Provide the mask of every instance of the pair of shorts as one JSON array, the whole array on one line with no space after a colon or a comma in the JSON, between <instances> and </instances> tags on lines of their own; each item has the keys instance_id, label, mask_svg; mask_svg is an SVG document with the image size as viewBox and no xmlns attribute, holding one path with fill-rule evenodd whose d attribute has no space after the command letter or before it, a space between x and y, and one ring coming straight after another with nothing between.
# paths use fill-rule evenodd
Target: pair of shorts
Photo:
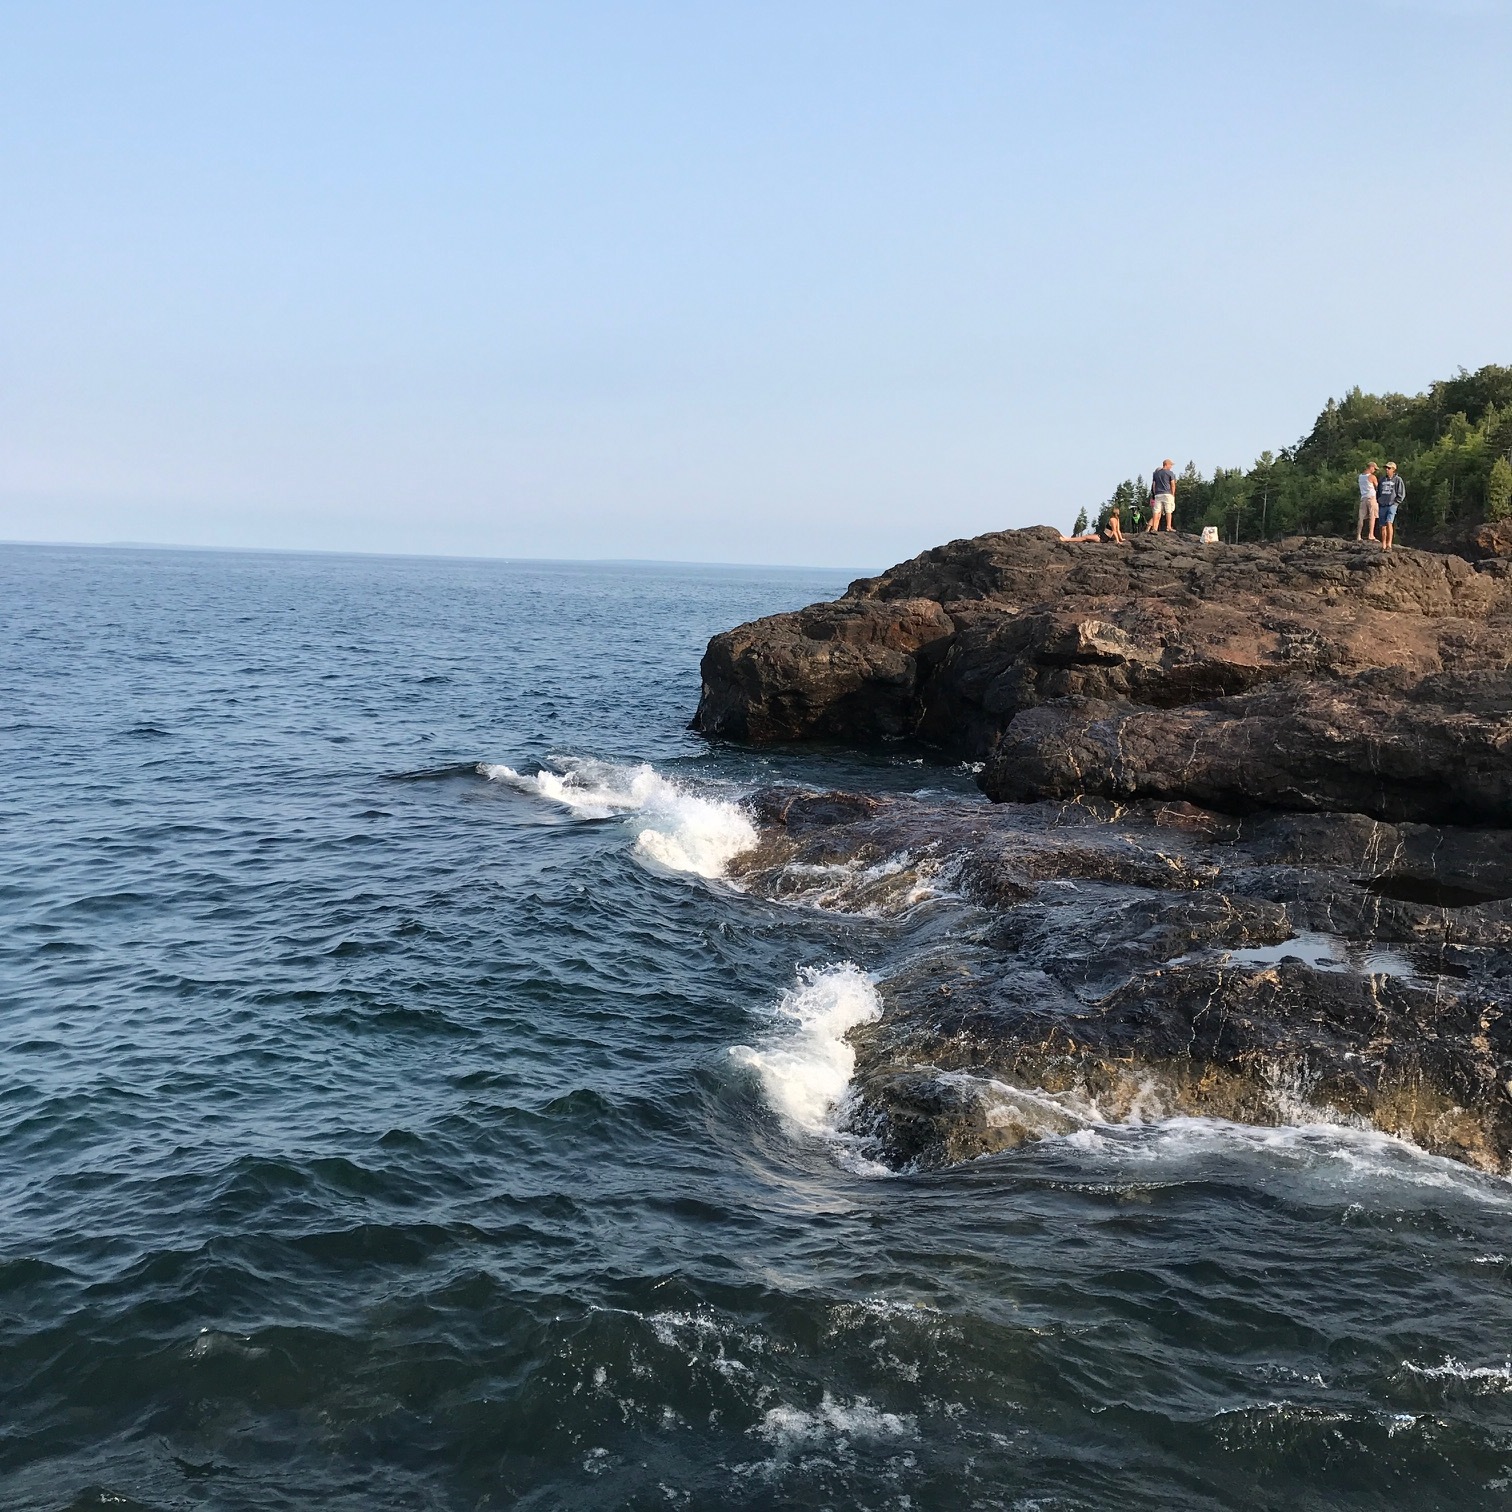
<instances>
[{"instance_id":1,"label":"pair of shorts","mask_svg":"<svg viewBox=\"0 0 1512 1512\"><path fill-rule=\"evenodd\" d=\"M1152 495L1151 504L1152 513L1155 518L1159 518L1162 513L1169 516L1174 514L1174 496L1169 494Z\"/></svg>"},{"instance_id":2,"label":"pair of shorts","mask_svg":"<svg viewBox=\"0 0 1512 1512\"><path fill-rule=\"evenodd\" d=\"M1377 517L1378 511L1376 495L1372 495L1361 497L1357 519L1361 524L1367 520L1374 521Z\"/></svg>"},{"instance_id":3,"label":"pair of shorts","mask_svg":"<svg viewBox=\"0 0 1512 1512\"><path fill-rule=\"evenodd\" d=\"M1399 505L1393 503L1379 506L1379 522L1383 525L1393 525Z\"/></svg>"}]
</instances>

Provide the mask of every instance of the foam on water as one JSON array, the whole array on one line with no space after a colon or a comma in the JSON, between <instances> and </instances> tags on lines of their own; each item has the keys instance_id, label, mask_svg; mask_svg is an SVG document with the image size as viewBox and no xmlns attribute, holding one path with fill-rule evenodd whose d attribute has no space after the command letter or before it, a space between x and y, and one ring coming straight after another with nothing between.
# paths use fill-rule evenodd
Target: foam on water
<instances>
[{"instance_id":1,"label":"foam on water","mask_svg":"<svg viewBox=\"0 0 1512 1512\"><path fill-rule=\"evenodd\" d=\"M1403 1361L1403 1367L1408 1373L1424 1379L1465 1383L1475 1390L1486 1392L1512 1392L1512 1361L1495 1366L1469 1366L1451 1356L1446 1356L1441 1364L1432 1366L1419 1365L1411 1361Z\"/></svg>"},{"instance_id":2,"label":"foam on water","mask_svg":"<svg viewBox=\"0 0 1512 1512\"><path fill-rule=\"evenodd\" d=\"M733 1060L756 1071L769 1103L791 1126L813 1135L838 1137L837 1113L845 1097L855 1065L855 1053L845 1037L851 1028L879 1018L882 1004L872 980L854 964L846 962L820 969L806 968L800 972L798 984L784 994L774 1010L772 1027L761 1048L737 1045L728 1051Z\"/></svg>"},{"instance_id":3,"label":"foam on water","mask_svg":"<svg viewBox=\"0 0 1512 1512\"><path fill-rule=\"evenodd\" d=\"M704 795L658 772L648 763L631 765L585 759L560 761L561 771L544 768L535 773L521 773L504 764L483 764L477 769L486 777L561 806L578 819L603 819L620 815L632 817L637 854L662 867L711 879L721 877L732 858L756 844L756 828L742 807L730 799Z\"/></svg>"},{"instance_id":4,"label":"foam on water","mask_svg":"<svg viewBox=\"0 0 1512 1512\"><path fill-rule=\"evenodd\" d=\"M1454 1194L1497 1207L1512 1205L1512 1188L1505 1178L1478 1171L1455 1160L1429 1153L1405 1139L1371 1128L1333 1121L1301 1124L1252 1125L1205 1117L1173 1117L1149 1124L1093 1124L1060 1137L1060 1142L1087 1156L1178 1163L1184 1159L1226 1155L1259 1156L1279 1167L1307 1174L1311 1178L1353 1187L1363 1183L1427 1188Z\"/></svg>"},{"instance_id":5,"label":"foam on water","mask_svg":"<svg viewBox=\"0 0 1512 1512\"><path fill-rule=\"evenodd\" d=\"M1246 1124L1223 1119L1170 1113L1162 1101L1162 1088L1151 1079L1126 1110L1116 1117L1085 1092L1022 1087L965 1072L943 1072L938 1079L964 1088L978 1097L989 1125L1017 1127L1028 1140L1074 1149L1082 1158L1113 1162L1139 1161L1176 1165L1188 1160L1227 1155L1258 1156L1268 1163L1328 1181L1389 1183L1454 1192L1491 1205L1512 1205L1512 1182L1429 1152L1410 1141L1308 1102L1299 1091L1278 1082L1275 1091L1276 1125Z\"/></svg>"},{"instance_id":6,"label":"foam on water","mask_svg":"<svg viewBox=\"0 0 1512 1512\"><path fill-rule=\"evenodd\" d=\"M810 1410L784 1405L767 1410L761 1423L751 1431L766 1439L782 1454L836 1440L843 1443L855 1439L877 1440L910 1437L917 1433L916 1420L910 1417L880 1410L864 1396L849 1402L837 1400L826 1390L818 1407Z\"/></svg>"}]
</instances>

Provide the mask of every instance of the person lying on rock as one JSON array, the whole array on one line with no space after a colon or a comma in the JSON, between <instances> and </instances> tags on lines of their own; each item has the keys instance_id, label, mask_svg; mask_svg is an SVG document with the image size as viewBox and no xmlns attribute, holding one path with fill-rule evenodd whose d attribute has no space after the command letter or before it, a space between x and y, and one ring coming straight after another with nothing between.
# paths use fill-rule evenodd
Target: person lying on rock
<instances>
[{"instance_id":1,"label":"person lying on rock","mask_svg":"<svg viewBox=\"0 0 1512 1512\"><path fill-rule=\"evenodd\" d=\"M1107 521L1099 528L1080 534L1067 535L1062 534L1060 538L1063 543L1123 543L1125 539L1122 532L1120 518L1120 507L1114 504L1111 508Z\"/></svg>"}]
</instances>

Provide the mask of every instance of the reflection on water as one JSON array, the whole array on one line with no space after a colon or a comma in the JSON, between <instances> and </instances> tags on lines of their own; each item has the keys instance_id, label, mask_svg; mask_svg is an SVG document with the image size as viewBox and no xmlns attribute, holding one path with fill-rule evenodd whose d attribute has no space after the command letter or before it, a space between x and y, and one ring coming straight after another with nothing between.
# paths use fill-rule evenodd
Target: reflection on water
<instances>
[{"instance_id":1,"label":"reflection on water","mask_svg":"<svg viewBox=\"0 0 1512 1512\"><path fill-rule=\"evenodd\" d=\"M1284 942L1224 952L1222 959L1238 966L1265 966L1289 958L1296 958L1317 969L1354 971L1369 975L1388 975L1400 977L1415 977L1417 973L1410 959L1401 952L1377 945L1361 952L1334 936L1318 932L1301 932Z\"/></svg>"}]
</instances>

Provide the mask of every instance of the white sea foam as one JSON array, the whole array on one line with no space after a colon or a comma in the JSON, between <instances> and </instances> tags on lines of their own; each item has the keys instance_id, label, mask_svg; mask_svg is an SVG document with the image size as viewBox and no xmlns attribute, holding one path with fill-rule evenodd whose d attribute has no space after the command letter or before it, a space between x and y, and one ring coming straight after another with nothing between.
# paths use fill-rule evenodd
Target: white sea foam
<instances>
[{"instance_id":1,"label":"white sea foam","mask_svg":"<svg viewBox=\"0 0 1512 1512\"><path fill-rule=\"evenodd\" d=\"M756 827L739 804L728 799L700 794L646 764L630 765L583 759L560 761L561 771L547 769L525 775L506 765L481 765L482 775L565 808L577 819L601 819L622 815L631 818L637 854L662 867L711 879L722 876L731 859L756 843Z\"/></svg>"},{"instance_id":2,"label":"white sea foam","mask_svg":"<svg viewBox=\"0 0 1512 1512\"><path fill-rule=\"evenodd\" d=\"M911 1437L918 1431L914 1417L882 1411L863 1396L848 1402L836 1400L825 1390L820 1406L811 1410L784 1405L768 1409L760 1424L750 1430L768 1440L781 1455L838 1441L843 1445L855 1440L881 1440Z\"/></svg>"},{"instance_id":3,"label":"white sea foam","mask_svg":"<svg viewBox=\"0 0 1512 1512\"><path fill-rule=\"evenodd\" d=\"M1081 1091L1054 1092L1010 1085L996 1079L964 1072L944 1072L939 1077L976 1095L989 1125L1018 1128L1028 1141L1045 1144L1047 1152L1068 1147L1093 1160L1114 1164L1149 1163L1178 1166L1188 1161L1233 1155L1258 1156L1274 1167L1334 1189L1384 1185L1457 1193L1482 1204L1512 1208L1512 1183L1373 1128L1363 1121L1308 1102L1300 1090L1279 1081L1272 1089L1272 1104L1280 1120L1274 1125L1246 1124L1219 1118L1173 1114L1164 1103L1164 1091L1154 1079L1143 1084L1132 1101L1112 1111Z\"/></svg>"},{"instance_id":4,"label":"white sea foam","mask_svg":"<svg viewBox=\"0 0 1512 1512\"><path fill-rule=\"evenodd\" d=\"M785 993L774 1010L772 1027L760 1048L738 1045L728 1051L732 1059L757 1071L769 1103L792 1125L806 1133L831 1137L837 1133L836 1116L854 1071L855 1053L845 1037L851 1028L880 1017L881 1001L869 977L851 962L801 971L797 985Z\"/></svg>"},{"instance_id":5,"label":"white sea foam","mask_svg":"<svg viewBox=\"0 0 1512 1512\"><path fill-rule=\"evenodd\" d=\"M751 1366L730 1351L737 1350L754 1355L764 1354L768 1346L767 1338L758 1331L745 1330L705 1312L665 1311L643 1317L660 1344L681 1354L689 1361L708 1366L729 1380L741 1380L752 1376Z\"/></svg>"},{"instance_id":6,"label":"white sea foam","mask_svg":"<svg viewBox=\"0 0 1512 1512\"><path fill-rule=\"evenodd\" d=\"M1215 1118L1173 1117L1144 1126L1095 1124L1062 1136L1058 1142L1099 1158L1167 1163L1230 1154L1257 1154L1285 1170L1330 1187L1356 1191L1362 1182L1373 1187L1417 1188L1438 1193L1451 1193L1500 1208L1512 1207L1512 1189L1505 1178L1482 1172L1447 1157L1434 1155L1405 1140L1371 1128L1331 1121L1302 1124L1250 1125Z\"/></svg>"},{"instance_id":7,"label":"white sea foam","mask_svg":"<svg viewBox=\"0 0 1512 1512\"><path fill-rule=\"evenodd\" d=\"M1512 1392L1512 1361L1498 1366L1469 1366L1447 1355L1441 1364L1434 1366L1421 1366L1411 1361L1403 1361L1403 1368L1411 1374L1426 1379L1463 1382L1479 1392Z\"/></svg>"}]
</instances>

